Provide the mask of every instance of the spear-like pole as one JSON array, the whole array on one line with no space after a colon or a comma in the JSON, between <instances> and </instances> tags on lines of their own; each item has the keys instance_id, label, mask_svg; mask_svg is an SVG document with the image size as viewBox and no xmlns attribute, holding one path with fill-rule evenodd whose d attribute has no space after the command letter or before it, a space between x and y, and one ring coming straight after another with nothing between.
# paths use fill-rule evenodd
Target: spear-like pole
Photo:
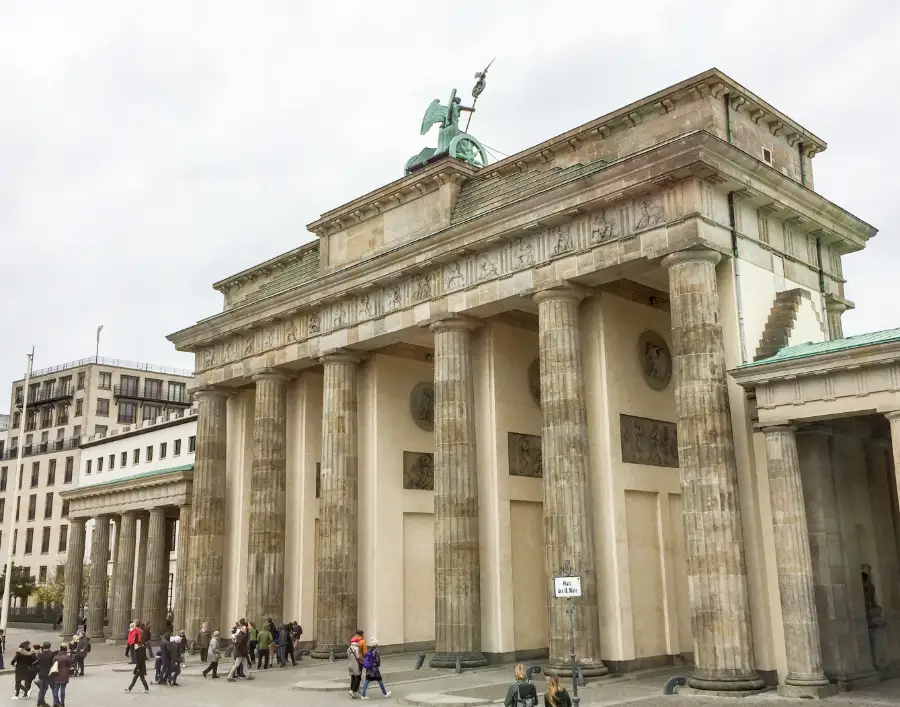
<instances>
[{"instance_id":1,"label":"spear-like pole","mask_svg":"<svg viewBox=\"0 0 900 707\"><path fill-rule=\"evenodd\" d=\"M478 98L484 90L486 85L486 77L488 70L496 59L496 56L482 72L478 72L474 75L477 81L472 91L473 101L472 107L473 111L469 113L465 131L468 132L469 127Z\"/></svg>"}]
</instances>

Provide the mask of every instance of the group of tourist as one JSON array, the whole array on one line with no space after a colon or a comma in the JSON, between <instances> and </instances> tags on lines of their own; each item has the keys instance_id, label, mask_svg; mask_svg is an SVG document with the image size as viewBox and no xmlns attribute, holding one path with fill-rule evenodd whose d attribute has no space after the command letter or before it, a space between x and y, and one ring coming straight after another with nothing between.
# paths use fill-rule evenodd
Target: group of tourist
<instances>
[{"instance_id":1,"label":"group of tourist","mask_svg":"<svg viewBox=\"0 0 900 707\"><path fill-rule=\"evenodd\" d=\"M377 682L385 698L390 697L392 693L385 688L380 670L381 662L377 639L373 638L367 643L363 632L360 628L352 638L347 650L348 667L350 675L350 688L349 693L351 698L369 699L366 694L370 682ZM363 672L365 672L365 679L360 690Z\"/></svg>"},{"instance_id":2,"label":"group of tourist","mask_svg":"<svg viewBox=\"0 0 900 707\"><path fill-rule=\"evenodd\" d=\"M202 623L196 642L201 654L201 660L210 662L203 672L204 679L211 674L212 679L218 678L218 664L222 657L233 656L234 661L226 679L232 682L240 678L252 680L252 669L255 661L257 670L266 669L277 663L281 667L286 667L289 659L292 665L296 665L295 647L302 635L302 628L296 621L283 623L279 628L270 617L262 626L258 627L246 619L242 619L234 624L231 630L231 639L227 646L223 646L218 630L211 632L207 623Z\"/></svg>"},{"instance_id":3,"label":"group of tourist","mask_svg":"<svg viewBox=\"0 0 900 707\"><path fill-rule=\"evenodd\" d=\"M48 690L52 692L54 707L61 707L65 706L66 690L70 677L76 677L84 674L84 660L90 649L90 644L87 638L79 632L70 643L63 643L55 651L49 642L31 644L27 639L20 644L10 664L14 667L15 691L12 699L29 698L34 688L38 688L37 701L38 707L49 707L45 701Z\"/></svg>"}]
</instances>

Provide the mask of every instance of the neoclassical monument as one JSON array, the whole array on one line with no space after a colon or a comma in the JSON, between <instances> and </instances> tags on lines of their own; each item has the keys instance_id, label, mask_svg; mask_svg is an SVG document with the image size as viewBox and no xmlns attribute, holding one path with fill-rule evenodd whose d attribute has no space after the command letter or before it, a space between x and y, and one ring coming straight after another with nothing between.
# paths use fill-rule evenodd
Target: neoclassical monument
<instances>
[{"instance_id":1,"label":"neoclassical monument","mask_svg":"<svg viewBox=\"0 0 900 707\"><path fill-rule=\"evenodd\" d=\"M486 167L424 151L408 164L409 175L324 214L308 227L317 240L216 283L225 310L169 337L180 350L195 351L199 409L185 596L186 622L224 626L240 616L297 619L314 634L316 656L341 649L359 625L396 650L433 646L438 667L545 655L563 673L569 660L565 605L551 596L552 577L568 564L584 585L574 616L578 660L588 675L692 659L694 688L719 691L753 690L777 681L785 694L814 695L879 679L900 664L899 522L886 412L900 408L900 332L843 340L839 319L846 308L840 258L863 247L876 230L814 190L812 159L826 143L726 76L711 70Z\"/></svg>"}]
</instances>

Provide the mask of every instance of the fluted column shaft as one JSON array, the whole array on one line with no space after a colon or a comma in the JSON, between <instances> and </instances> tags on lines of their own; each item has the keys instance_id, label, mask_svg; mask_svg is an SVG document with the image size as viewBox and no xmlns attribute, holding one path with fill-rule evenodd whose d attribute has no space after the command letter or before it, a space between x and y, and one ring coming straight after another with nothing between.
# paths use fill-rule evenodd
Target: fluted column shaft
<instances>
[{"instance_id":1,"label":"fluted column shaft","mask_svg":"<svg viewBox=\"0 0 900 707\"><path fill-rule=\"evenodd\" d=\"M104 634L104 623L106 604L107 582L107 566L109 558L110 515L102 515L95 518L92 534L91 561L87 617L88 623L88 637L93 638L102 638Z\"/></svg>"},{"instance_id":2,"label":"fluted column shaft","mask_svg":"<svg viewBox=\"0 0 900 707\"><path fill-rule=\"evenodd\" d=\"M320 554L318 559L316 647L312 654L315 658L327 658L331 649L341 656L356 630L358 602L358 410L356 377L359 358L348 352L336 352L322 358L324 374L323 397L321 486L318 531Z\"/></svg>"},{"instance_id":3,"label":"fluted column shaft","mask_svg":"<svg viewBox=\"0 0 900 707\"><path fill-rule=\"evenodd\" d=\"M221 616L225 546L226 496L226 432L227 428L226 393L213 390L203 390L194 394L198 405L198 412L192 500L191 524L188 555L191 559L186 578L186 632L194 636L202 622L208 622L211 630L228 628Z\"/></svg>"},{"instance_id":4,"label":"fluted column shaft","mask_svg":"<svg viewBox=\"0 0 900 707\"><path fill-rule=\"evenodd\" d=\"M63 620L61 628L61 636L70 638L76 633L81 605L81 592L84 579L83 574L86 539L86 518L74 518L69 521L69 532L65 573L65 590Z\"/></svg>"},{"instance_id":5,"label":"fluted column shaft","mask_svg":"<svg viewBox=\"0 0 900 707\"><path fill-rule=\"evenodd\" d=\"M168 586L168 554L166 550L166 510L163 506L150 509L148 536L148 542L144 600L146 617L152 628L153 635L157 636L162 633L166 624L166 603Z\"/></svg>"},{"instance_id":6,"label":"fluted column shaft","mask_svg":"<svg viewBox=\"0 0 900 707\"><path fill-rule=\"evenodd\" d=\"M125 512L120 516L117 549L117 561L114 566L115 580L115 587L113 601L113 607L109 624L109 633L112 638L117 640L126 637L131 617L131 604L134 582L136 539L136 525L137 517L135 512Z\"/></svg>"},{"instance_id":7,"label":"fluted column shaft","mask_svg":"<svg viewBox=\"0 0 900 707\"><path fill-rule=\"evenodd\" d=\"M473 322L460 318L449 318L432 324L431 329L434 335L434 381L435 397L434 418L435 628L435 654L431 661L431 667L453 667L458 657L464 666L484 665L486 661L481 651L481 619L478 497L476 453L474 387L471 345Z\"/></svg>"},{"instance_id":8,"label":"fluted column shaft","mask_svg":"<svg viewBox=\"0 0 900 707\"><path fill-rule=\"evenodd\" d=\"M114 516L111 521L112 525L112 539L109 551L112 565L109 577L109 581L107 595L107 625L105 629L105 634L107 638L115 639L117 637L113 621L114 617L118 575L118 551L120 540L121 522L119 516Z\"/></svg>"},{"instance_id":9,"label":"fluted column shaft","mask_svg":"<svg viewBox=\"0 0 900 707\"><path fill-rule=\"evenodd\" d=\"M534 298L539 307L539 335L542 427L542 460L544 491L545 566L548 578L557 575L567 562L581 579L582 595L573 615L576 659L586 676L604 675L608 672L600 657L599 603L593 515L593 499L590 478L590 454L578 308L584 293L573 288L563 286L537 293ZM571 675L570 647L566 601L549 596L549 650L550 670L558 674Z\"/></svg>"},{"instance_id":10,"label":"fluted column shaft","mask_svg":"<svg viewBox=\"0 0 900 707\"><path fill-rule=\"evenodd\" d=\"M142 514L139 518L140 522L139 533L139 542L137 552L137 558L135 570L135 576L134 613L139 622L143 622L147 619L144 608L144 603L146 568L147 549L149 518L148 514Z\"/></svg>"},{"instance_id":11,"label":"fluted column shaft","mask_svg":"<svg viewBox=\"0 0 900 707\"><path fill-rule=\"evenodd\" d=\"M762 688L764 683L757 674L753 651L743 535L738 494L737 470L727 387L726 368L715 267L721 256L710 250L690 250L667 255L661 263L669 270L673 355L681 488L694 647L695 670L689 681L693 688L716 690L750 690Z\"/></svg>"},{"instance_id":12,"label":"fluted column shaft","mask_svg":"<svg viewBox=\"0 0 900 707\"><path fill-rule=\"evenodd\" d=\"M830 340L840 339L844 337L842 325L842 316L847 308L843 303L835 301L830 301L826 303L827 318Z\"/></svg>"},{"instance_id":13,"label":"fluted column shaft","mask_svg":"<svg viewBox=\"0 0 900 707\"><path fill-rule=\"evenodd\" d=\"M286 397L288 376L269 372L253 376L256 386L249 522L246 617L260 624L269 618L273 618L278 626L281 622L284 603L285 500L286 492Z\"/></svg>"},{"instance_id":14,"label":"fluted column shaft","mask_svg":"<svg viewBox=\"0 0 900 707\"><path fill-rule=\"evenodd\" d=\"M192 635L187 629L185 622L185 593L186 575L191 559L189 553L189 547L191 512L191 505L187 504L180 507L179 511L178 540L178 546L176 556L176 572L173 602L174 626L175 630L185 630L188 637Z\"/></svg>"},{"instance_id":15,"label":"fluted column shaft","mask_svg":"<svg viewBox=\"0 0 900 707\"><path fill-rule=\"evenodd\" d=\"M781 603L788 673L784 683L796 686L827 686L829 682L824 674L818 621L815 604L813 571L800 467L794 428L789 426L772 426L764 429L775 552L775 558Z\"/></svg>"}]
</instances>

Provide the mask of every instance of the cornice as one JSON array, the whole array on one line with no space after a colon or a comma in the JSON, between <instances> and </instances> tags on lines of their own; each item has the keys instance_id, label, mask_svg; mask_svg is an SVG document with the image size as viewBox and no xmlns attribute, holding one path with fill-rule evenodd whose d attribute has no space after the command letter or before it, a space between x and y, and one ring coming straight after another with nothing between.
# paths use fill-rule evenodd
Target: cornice
<instances>
[{"instance_id":1,"label":"cornice","mask_svg":"<svg viewBox=\"0 0 900 707\"><path fill-rule=\"evenodd\" d=\"M233 287L277 272L303 259L307 252L317 246L318 241L312 240L292 250L269 259L261 263L212 284L213 289L224 293Z\"/></svg>"}]
</instances>

